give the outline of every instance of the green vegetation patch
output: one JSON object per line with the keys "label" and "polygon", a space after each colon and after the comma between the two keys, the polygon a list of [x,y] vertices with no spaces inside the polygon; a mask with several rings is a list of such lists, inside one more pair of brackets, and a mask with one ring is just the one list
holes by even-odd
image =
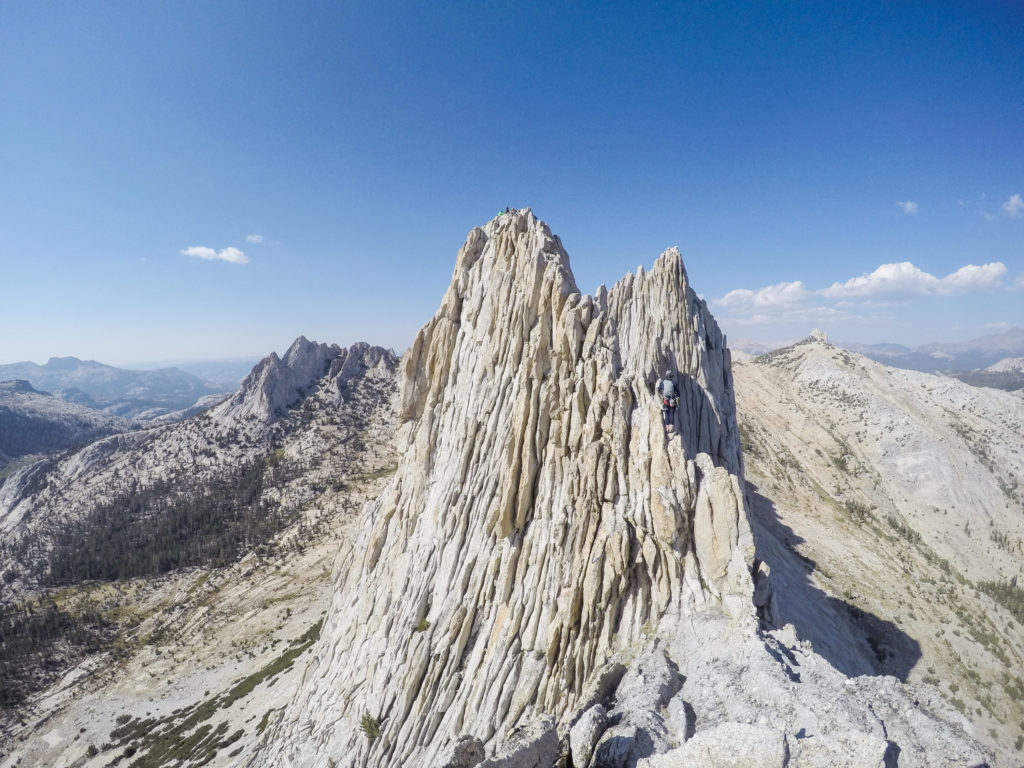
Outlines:
{"label": "green vegetation patch", "polygon": [[364,712],[360,721],[360,728],[370,743],[377,739],[380,735],[380,726],[379,721],[368,712]]}
{"label": "green vegetation patch", "polygon": [[976,585],[979,590],[993,598],[998,603],[1008,610],[1018,623],[1024,623],[1024,590],[1017,586],[1016,579],[1009,581],[999,582],[989,581],[981,582]]}
{"label": "green vegetation patch", "polygon": [[[319,638],[323,623],[322,619],[312,626],[280,656],[227,691],[176,712],[165,718],[133,718],[122,716],[117,719],[119,725],[110,734],[110,749],[124,749],[123,753],[107,765],[115,766],[127,757],[142,753],[128,768],[161,768],[172,765],[202,766],[212,761],[219,751],[238,741],[244,734],[243,728],[227,736],[228,723],[223,722],[215,728],[207,722],[221,709],[229,708],[238,700],[246,697],[259,685],[291,667],[297,658]],[[261,723],[259,730],[265,729],[269,711]]]}
{"label": "green vegetation patch", "polygon": [[397,470],[397,461],[362,475],[359,479],[365,482],[375,481],[393,475]]}
{"label": "green vegetation patch", "polygon": [[44,688],[80,659],[103,650],[112,640],[114,625],[101,609],[84,599],[61,606],[51,596],[22,602],[0,605],[0,710],[20,705],[33,693]]}
{"label": "green vegetation patch", "polygon": [[874,508],[860,501],[852,499],[848,499],[843,503],[843,507],[850,518],[859,522],[863,522],[871,518],[871,513]]}
{"label": "green vegetation patch", "polygon": [[893,515],[889,515],[887,520],[891,528],[904,539],[912,545],[918,545],[922,544],[922,539],[919,533],[915,529],[901,521],[900,519]]}
{"label": "green vegetation patch", "polygon": [[97,506],[82,520],[52,532],[53,543],[43,581],[50,586],[79,583],[90,580],[114,581],[136,577],[153,577],[189,567],[217,568],[230,565],[247,552],[258,551],[293,519],[277,503],[263,498],[265,482],[264,462],[259,461],[201,484],[190,485],[186,480],[164,481],[146,488],[132,488]]}

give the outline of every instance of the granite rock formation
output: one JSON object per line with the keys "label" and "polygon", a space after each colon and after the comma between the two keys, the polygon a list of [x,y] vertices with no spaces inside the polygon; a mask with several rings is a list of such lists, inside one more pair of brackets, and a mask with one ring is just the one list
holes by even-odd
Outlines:
{"label": "granite rock formation", "polygon": [[[827,749],[806,755],[852,756],[865,735],[874,765],[892,755],[883,719],[842,684],[843,676],[804,648],[825,669],[820,682],[802,687],[785,641],[759,632],[754,614],[754,548],[747,516],[729,351],[715,321],[690,287],[679,251],[669,249],[653,263],[592,296],[579,294],[560,240],[528,210],[500,217],[469,233],[439,309],[404,356],[398,377],[400,468],[381,497],[363,511],[362,531],[352,547],[339,554],[334,600],[312,661],[293,703],[268,730],[262,750],[249,766],[430,766],[475,760],[482,745],[487,767],[548,768],[554,765],[637,766],[698,736],[712,744],[740,726],[761,727],[752,749],[763,763],[784,765],[809,727]],[[918,745],[933,719],[909,716],[914,704],[903,690],[885,694],[902,738]],[[937,727],[969,762],[980,763],[986,754],[962,733],[954,712],[939,705]],[[682,390],[673,432],[665,431],[653,384],[668,371]],[[842,702],[812,721],[806,713],[837,696]],[[699,691],[719,684],[735,695],[712,699]],[[768,701],[744,675],[773,683]],[[851,736],[853,748],[828,740],[831,731]]]}
{"label": "granite rock formation", "polygon": [[[400,467],[389,489],[366,513],[358,560],[342,571],[319,660],[307,674],[308,684],[271,742],[266,764],[307,763],[306,754],[362,754],[368,746],[358,726],[364,713],[387,724],[367,756],[370,765],[427,764],[449,742],[465,732],[489,742],[539,712],[569,713],[611,656],[691,613],[715,608],[739,615],[749,613],[751,538],[743,510],[740,455],[725,337],[689,286],[679,252],[668,250],[655,263],[592,297],[578,292],[561,242],[528,210],[472,230],[458,256],[452,282],[435,317],[421,330],[400,367]],[[681,388],[677,435],[666,435],[652,385],[668,369],[677,375]]]}

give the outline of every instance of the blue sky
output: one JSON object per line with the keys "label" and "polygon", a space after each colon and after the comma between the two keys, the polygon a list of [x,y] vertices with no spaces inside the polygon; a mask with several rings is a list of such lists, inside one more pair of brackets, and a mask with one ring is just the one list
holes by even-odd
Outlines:
{"label": "blue sky", "polygon": [[257,356],[284,349],[296,335],[346,345],[361,339],[403,351],[438,306],[465,234],[507,205],[532,208],[563,239],[581,289],[590,292],[678,245],[695,289],[704,296],[732,342],[800,339],[817,325],[839,340],[909,344],[967,339],[1024,324],[1024,5],[1018,2],[750,3],[354,2],[64,2],[0,0],[0,363],[70,355],[121,365],[147,360]]}

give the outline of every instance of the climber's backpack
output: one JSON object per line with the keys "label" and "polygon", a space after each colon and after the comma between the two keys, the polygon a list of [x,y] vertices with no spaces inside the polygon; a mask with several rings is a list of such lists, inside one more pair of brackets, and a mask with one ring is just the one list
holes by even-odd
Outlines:
{"label": "climber's backpack", "polygon": [[667,408],[673,408],[677,406],[679,398],[676,392],[674,382],[670,379],[664,379],[661,386],[663,399],[663,405]]}

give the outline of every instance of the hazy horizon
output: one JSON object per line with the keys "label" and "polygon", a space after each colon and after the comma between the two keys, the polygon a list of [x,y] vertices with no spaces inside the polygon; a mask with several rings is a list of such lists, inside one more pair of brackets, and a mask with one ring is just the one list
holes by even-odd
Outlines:
{"label": "hazy horizon", "polygon": [[[235,365],[254,364],[273,353],[282,356],[292,342],[280,348],[267,350],[262,353],[216,357],[171,358],[162,360],[128,360],[120,362],[83,357],[79,355],[52,355],[39,359],[0,360],[0,366],[28,363],[43,366],[53,358],[74,358],[84,362],[91,362],[122,369],[144,371],[175,367],[182,368],[212,364]],[[860,342],[854,339],[836,338],[825,329],[810,329],[801,336],[764,342],[742,337],[726,340],[731,349],[763,346],[769,349],[775,349],[790,345],[808,337],[813,330],[825,331],[830,342],[839,346],[848,345],[896,345],[913,349],[931,344],[959,344],[985,338],[1000,336],[1011,331],[1024,331],[1024,328],[1014,327],[1001,332],[968,338],[956,339],[934,339],[922,344],[908,345],[896,340],[873,342]],[[316,343],[334,344],[338,343],[327,339],[316,339],[306,336]],[[402,356],[411,344],[401,349],[389,348],[398,355]],[[389,347],[377,344],[370,340],[360,340],[375,346]]]}

